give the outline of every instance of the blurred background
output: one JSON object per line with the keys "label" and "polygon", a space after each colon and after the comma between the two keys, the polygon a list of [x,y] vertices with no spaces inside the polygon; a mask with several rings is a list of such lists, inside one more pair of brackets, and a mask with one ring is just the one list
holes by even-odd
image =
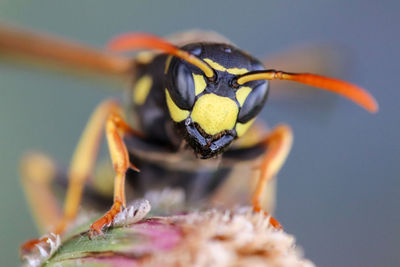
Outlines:
{"label": "blurred background", "polygon": [[[346,100],[327,93],[319,93],[312,97],[290,96],[286,99],[273,95],[261,115],[272,126],[284,121],[292,126],[295,136],[294,148],[279,176],[276,216],[288,232],[295,235],[306,256],[319,266],[398,266],[400,262],[400,153],[399,73],[400,21],[398,1],[319,1],[293,1],[289,0],[271,1],[188,1],[108,1],[104,0],[68,1],[53,1],[1,0],[0,5],[0,20],[62,36],[98,46],[103,46],[110,37],[126,31],[144,31],[162,35],[194,28],[215,30],[228,37],[240,47],[258,57],[275,54],[297,45],[318,44],[332,45],[342,52],[345,66],[338,65],[336,76],[367,88],[377,99],[380,105],[380,113],[372,115]],[[0,185],[0,255],[2,266],[18,266],[18,245],[25,240],[37,236],[19,181],[18,172],[18,160],[25,151],[35,149],[46,152],[67,165],[89,114],[101,100],[114,94],[111,84],[94,82],[58,73],[50,73],[0,62],[0,168],[2,175]]]}

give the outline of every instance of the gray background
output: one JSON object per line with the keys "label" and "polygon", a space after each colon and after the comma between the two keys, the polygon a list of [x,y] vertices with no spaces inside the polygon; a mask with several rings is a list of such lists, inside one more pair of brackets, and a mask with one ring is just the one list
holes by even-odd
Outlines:
{"label": "gray background", "polygon": [[[279,178],[277,217],[289,233],[295,234],[307,257],[320,266],[400,266],[400,188],[399,101],[400,97],[399,80],[400,17],[398,1],[285,1],[166,1],[108,1],[104,0],[68,1],[23,1],[1,0],[0,5],[0,19],[101,46],[113,35],[127,31],[146,31],[162,35],[193,28],[213,29],[227,36],[244,49],[259,57],[303,42],[318,42],[338,44],[351,53],[349,72],[341,77],[365,87],[376,97],[380,105],[379,114],[371,115],[348,101],[328,95],[334,101],[271,101],[261,113],[271,126],[283,121],[292,125],[295,135],[294,148]],[[17,265],[17,246],[25,239],[37,235],[24,199],[17,175],[18,159],[25,150],[39,149],[53,155],[57,160],[67,163],[87,118],[97,103],[107,96],[110,85],[93,83],[88,80],[7,65],[0,64],[0,168],[2,175],[0,183],[0,257],[2,266]]]}

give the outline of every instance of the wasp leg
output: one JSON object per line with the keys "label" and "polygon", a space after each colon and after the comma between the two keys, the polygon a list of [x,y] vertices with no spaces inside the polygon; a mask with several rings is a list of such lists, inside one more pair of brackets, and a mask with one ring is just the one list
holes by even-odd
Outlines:
{"label": "wasp leg", "polygon": [[[251,198],[253,206],[253,210],[259,212],[263,211],[267,215],[274,209],[275,183],[275,177],[285,160],[291,147],[293,137],[290,127],[286,125],[281,125],[269,132],[266,126],[260,121],[256,121],[243,136],[234,142],[231,149],[226,151],[223,155],[221,166],[229,167],[233,170],[231,175],[228,179],[213,195],[210,199],[210,203],[230,207],[240,204],[248,203]],[[279,222],[271,216],[270,223],[277,228],[281,228]],[[252,179],[243,179],[243,177],[249,177]]]}
{"label": "wasp leg", "polygon": [[[279,125],[274,129],[270,132],[263,142],[266,147],[267,147],[267,151],[262,160],[260,168],[260,175],[256,187],[256,189],[252,197],[252,203],[254,211],[258,212],[262,212],[261,203],[261,199],[267,184],[278,172],[284,163],[288,155],[292,145],[293,139],[292,131],[290,127],[286,125]],[[270,221],[273,226],[277,228],[281,228],[279,222],[275,219],[271,217]]]}
{"label": "wasp leg", "polygon": [[[85,184],[91,175],[95,164],[102,137],[105,122],[107,121],[107,136],[112,147],[111,151],[112,157],[116,155],[119,157],[117,153],[112,151],[118,150],[123,144],[120,138],[120,142],[113,141],[119,138],[113,137],[118,134],[118,130],[127,133],[138,134],[129,127],[120,117],[120,107],[115,101],[109,100],[100,104],[93,113],[83,133],[72,158],[68,174],[69,185],[67,191],[63,214],[56,224],[56,228],[52,230],[54,234],[62,235],[71,221],[75,219],[81,201],[83,189]],[[28,251],[34,248],[37,243],[44,242],[47,240],[38,239],[36,240],[31,240],[22,245],[22,251]],[[123,183],[121,187],[120,182],[115,186],[121,191],[123,191]],[[117,196],[121,199],[121,193],[117,192]],[[119,181],[121,179],[115,179]]]}
{"label": "wasp leg", "polygon": [[130,163],[129,158],[129,154],[126,145],[124,144],[123,137],[125,134],[133,131],[124,121],[119,113],[114,113],[109,116],[106,125],[106,135],[110,154],[116,174],[114,182],[114,202],[110,210],[106,214],[91,225],[90,230],[89,237],[99,234],[101,235],[103,227],[110,225],[115,217],[126,204],[125,191],[125,179],[126,171],[130,168],[139,171],[135,166]]}
{"label": "wasp leg", "polygon": [[20,164],[20,172],[21,182],[31,210],[37,225],[41,232],[45,232],[57,223],[61,216],[61,210],[51,187],[57,175],[57,169],[56,165],[52,159],[41,153],[36,152],[24,155]]}
{"label": "wasp leg", "polygon": [[[49,156],[40,152],[28,152],[22,158],[20,164],[20,176],[22,184],[32,215],[41,234],[51,231],[54,226],[59,222],[62,217],[62,208],[60,205],[60,197],[57,193],[65,193],[68,183],[67,171],[63,168]],[[90,180],[85,186],[83,200],[88,207],[101,210],[110,205],[112,201],[113,191],[113,168],[111,164],[107,159],[95,165],[96,167]]]}
{"label": "wasp leg", "polygon": [[[38,152],[26,154],[21,160],[20,167],[21,181],[34,218],[38,227],[41,232],[47,232],[60,220],[62,212],[61,208],[58,203],[55,195],[52,186],[59,178],[59,172],[53,160],[47,156]],[[26,254],[31,252],[38,245],[47,246],[50,235],[37,239],[29,240],[23,243],[20,248],[20,255],[22,259]]]}
{"label": "wasp leg", "polygon": [[57,225],[54,231],[57,234],[62,234],[70,222],[75,219],[81,201],[83,189],[85,184],[91,175],[96,161],[101,141],[105,122],[112,112],[119,112],[119,106],[115,101],[109,100],[100,104],[96,109],[90,119],[83,133],[72,158],[68,175],[69,184],[66,194],[63,217]]}

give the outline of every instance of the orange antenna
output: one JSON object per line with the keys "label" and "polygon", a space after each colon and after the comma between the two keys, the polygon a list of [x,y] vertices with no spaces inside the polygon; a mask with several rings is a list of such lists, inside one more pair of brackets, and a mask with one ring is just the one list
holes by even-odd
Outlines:
{"label": "orange antenna", "polygon": [[378,110],[378,105],[373,96],[368,93],[365,89],[344,81],[336,79],[313,74],[303,73],[289,73],[273,70],[266,70],[264,71],[256,71],[247,73],[239,77],[235,81],[237,85],[242,85],[248,82],[256,80],[273,80],[277,79],[282,80],[290,80],[333,92],[343,96],[349,99],[372,113],[376,113]]}
{"label": "orange antenna", "polygon": [[123,34],[112,39],[108,46],[112,51],[126,51],[138,49],[150,49],[159,50],[177,57],[180,58],[197,67],[203,72],[208,79],[213,80],[215,79],[215,74],[213,70],[206,62],[184,50],[180,50],[179,48],[168,42],[163,39],[153,35],[144,33],[126,33],[128,34]]}

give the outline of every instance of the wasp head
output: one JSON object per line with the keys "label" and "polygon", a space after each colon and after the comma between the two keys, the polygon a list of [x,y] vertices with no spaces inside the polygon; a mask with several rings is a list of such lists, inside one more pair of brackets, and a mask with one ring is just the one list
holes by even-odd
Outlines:
{"label": "wasp head", "polygon": [[262,108],[266,100],[268,92],[268,81],[262,80],[251,81],[241,86],[234,82],[237,77],[246,73],[264,69],[261,63],[249,55],[230,45],[222,44],[197,43],[184,46],[182,50],[187,51],[207,63],[214,73],[211,79],[205,75],[200,69],[182,59],[170,56],[167,60],[165,69],[167,77],[165,92],[167,105],[169,113],[177,128],[187,142],[201,158],[210,158],[224,151],[234,139],[244,134]]}

